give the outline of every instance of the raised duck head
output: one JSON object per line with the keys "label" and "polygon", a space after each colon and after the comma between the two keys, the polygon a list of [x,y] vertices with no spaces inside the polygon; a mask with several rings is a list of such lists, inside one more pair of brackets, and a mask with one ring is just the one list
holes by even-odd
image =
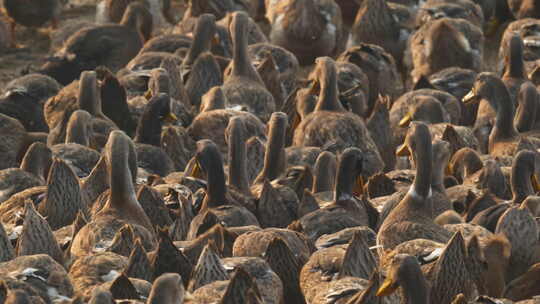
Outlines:
{"label": "raised duck head", "polygon": [[205,210],[209,208],[217,207],[222,205],[227,204],[226,196],[227,188],[225,182],[225,176],[223,166],[223,162],[221,154],[215,143],[210,140],[201,140],[197,142],[197,150],[195,155],[196,165],[191,175],[197,177],[201,177],[199,170],[202,170],[206,176],[207,184],[206,195],[201,206],[201,210]]}
{"label": "raised duck head", "polygon": [[138,143],[149,144],[155,146],[160,147],[161,135],[162,128],[164,123],[173,122],[178,118],[171,112],[169,95],[161,93],[152,97],[148,103],[139,121],[134,141]]}
{"label": "raised duck head", "polygon": [[120,24],[131,28],[139,33],[141,40],[143,43],[151,38],[152,31],[154,26],[153,23],[153,19],[152,15],[147,7],[143,3],[139,2],[134,2],[129,4],[125,11],[121,20]]}
{"label": "raised duck head", "polygon": [[354,195],[362,192],[361,190],[363,185],[360,178],[363,168],[362,161],[363,163],[362,153],[360,149],[352,147],[345,149],[341,155],[339,156],[337,173],[334,188],[334,200],[337,201],[350,199]]}
{"label": "raised duck head", "polygon": [[83,110],[77,110],[71,114],[70,118],[67,125],[66,135],[66,139],[65,143],[74,143],[79,144],[83,146],[90,147],[90,140],[92,133],[92,119],[91,115],[87,112]]}
{"label": "raised duck head", "polygon": [[315,81],[315,88],[320,87],[320,91],[315,111],[344,111],[344,109],[340,102],[338,97],[337,68],[334,60],[329,57],[320,57],[316,59],[315,64],[316,64],[314,73]]}
{"label": "raised duck head", "polygon": [[229,29],[233,42],[233,57],[231,77],[246,77],[254,81],[264,84],[260,76],[252,65],[248,51],[248,30],[249,16],[244,12],[235,12],[232,16],[232,20],[229,25]]}

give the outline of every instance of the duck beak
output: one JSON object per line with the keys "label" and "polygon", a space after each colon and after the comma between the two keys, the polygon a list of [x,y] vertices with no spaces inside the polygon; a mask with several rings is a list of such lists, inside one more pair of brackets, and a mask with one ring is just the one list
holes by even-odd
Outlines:
{"label": "duck beak", "polygon": [[363,176],[360,175],[356,177],[355,183],[353,189],[353,194],[358,197],[359,197],[364,194],[364,180]]}
{"label": "duck beak", "polygon": [[148,100],[150,100],[152,98],[153,94],[151,90],[149,89],[145,92],[144,97]]}
{"label": "duck beak", "polygon": [[407,145],[405,144],[401,144],[403,145],[399,146],[396,152],[396,156],[404,157],[405,156],[409,156],[410,154],[410,152]]}
{"label": "duck beak", "polygon": [[540,192],[540,183],[539,179],[536,174],[533,174],[531,178],[531,182],[533,187],[533,189],[535,192],[536,193]]}
{"label": "duck beak", "polygon": [[478,97],[475,93],[474,90],[471,90],[467,95],[462,98],[462,102],[466,105],[475,103],[478,99]]}
{"label": "duck beak", "polygon": [[397,284],[394,284],[393,280],[390,278],[386,278],[382,285],[380,287],[377,291],[376,296],[379,297],[391,295],[393,293],[397,290],[398,286]]}
{"label": "duck beak", "polygon": [[445,169],[445,175],[449,176],[453,176],[454,175],[453,173],[453,169],[451,165],[449,164],[451,163],[448,163]]}
{"label": "duck beak", "polygon": [[191,172],[189,172],[189,176],[194,177],[192,178],[203,179],[204,177],[202,171],[203,171],[202,168],[197,160],[195,160],[195,163],[192,168]]}
{"label": "duck beak", "polygon": [[177,117],[174,113],[170,112],[163,118],[163,122],[170,124],[171,124],[175,123],[178,119]]}
{"label": "duck beak", "polygon": [[399,127],[405,128],[403,127],[408,127],[410,123],[412,120],[412,115],[409,113],[408,113],[400,120],[399,125]]}
{"label": "duck beak", "polygon": [[195,297],[190,293],[186,291],[184,295],[184,301],[195,301]]}
{"label": "duck beak", "polygon": [[496,32],[499,26],[500,26],[500,22],[498,18],[496,16],[492,16],[488,21],[486,25],[486,31],[485,29],[486,36],[493,36]]}

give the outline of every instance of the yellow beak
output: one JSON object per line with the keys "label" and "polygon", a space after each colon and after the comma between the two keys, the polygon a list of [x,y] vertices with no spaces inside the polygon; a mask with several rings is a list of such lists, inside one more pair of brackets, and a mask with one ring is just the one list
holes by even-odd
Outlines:
{"label": "yellow beak", "polygon": [[540,192],[540,182],[536,174],[533,174],[531,178],[531,182],[533,187],[533,189],[536,193]]}
{"label": "yellow beak", "polygon": [[398,285],[393,283],[393,282],[390,278],[386,278],[382,285],[380,287],[377,291],[376,296],[380,297],[385,296],[387,296],[393,293],[397,290],[398,286]]}
{"label": "yellow beak", "polygon": [[177,117],[174,113],[170,112],[163,118],[163,122],[171,124],[177,121],[178,118]]}
{"label": "yellow beak", "polygon": [[151,90],[149,89],[145,92],[144,97],[148,100],[150,100],[152,98],[153,94]]}
{"label": "yellow beak", "polygon": [[203,173],[203,172],[202,168],[197,160],[195,160],[195,164],[194,164],[190,173],[189,172],[189,176],[194,177],[192,178],[202,179],[204,178]]}
{"label": "yellow beak", "polygon": [[409,113],[408,113],[400,120],[399,125],[401,127],[408,127],[410,123],[412,120],[412,115]]}
{"label": "yellow beak", "polygon": [[403,144],[399,146],[396,152],[396,156],[409,156],[410,154],[410,152],[407,145],[405,144]]}
{"label": "yellow beak", "polygon": [[478,99],[474,91],[472,89],[467,95],[462,98],[462,102],[467,105],[467,104],[471,104],[475,103]]}
{"label": "yellow beak", "polygon": [[359,175],[360,176],[357,176],[355,184],[353,190],[353,194],[358,197],[364,194],[364,180],[363,176]]}

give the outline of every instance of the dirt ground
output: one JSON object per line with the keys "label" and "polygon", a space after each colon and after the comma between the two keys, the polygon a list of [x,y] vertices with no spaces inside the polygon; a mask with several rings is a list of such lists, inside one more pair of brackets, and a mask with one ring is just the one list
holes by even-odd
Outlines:
{"label": "dirt ground", "polygon": [[[49,54],[51,45],[50,34],[52,30],[50,27],[37,29],[21,26],[17,26],[16,32],[17,42],[19,48],[14,50],[0,50],[0,93],[6,83],[40,66]],[[87,1],[84,3],[76,3],[70,2],[64,8],[62,12],[59,26],[72,22],[86,21],[93,22],[95,18],[96,11],[95,6],[96,0],[70,0],[73,1]],[[486,40],[484,51],[485,53],[485,69],[493,72],[497,59],[497,55],[500,38],[505,27],[501,27],[497,36]],[[173,8],[180,17],[185,8],[183,1],[173,1]],[[301,76],[305,76],[309,73],[310,67],[302,68]]]}

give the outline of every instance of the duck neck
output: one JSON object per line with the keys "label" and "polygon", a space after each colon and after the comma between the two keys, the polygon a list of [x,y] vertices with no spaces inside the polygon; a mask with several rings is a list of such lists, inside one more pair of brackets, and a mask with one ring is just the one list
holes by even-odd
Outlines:
{"label": "duck neck", "polygon": [[520,161],[516,161],[516,162],[512,169],[511,176],[511,187],[513,196],[512,201],[517,204],[521,203],[527,196],[534,194],[534,190],[531,181],[531,177],[534,173],[533,171],[534,165],[529,162]]}
{"label": "duck neck", "polygon": [[153,145],[153,146],[160,147],[162,126],[162,122],[159,116],[158,109],[155,109],[150,103],[140,119],[136,130],[136,134],[134,140],[137,143]]}
{"label": "duck neck", "polygon": [[84,118],[80,117],[74,113],[70,119],[68,123],[65,143],[75,143],[84,146],[89,147],[90,143],[88,131],[88,122]]}
{"label": "duck neck", "polygon": [[270,121],[270,125],[268,141],[266,147],[264,161],[264,165],[260,177],[257,182],[261,182],[265,179],[271,181],[277,178],[286,170],[285,142],[287,118],[283,113],[279,113],[279,115],[273,115]]}
{"label": "duck neck", "polygon": [[447,164],[447,162],[435,162],[432,166],[431,188],[435,191],[439,192],[443,192],[445,191],[444,182],[445,169]]}
{"label": "duck neck", "polygon": [[122,211],[121,206],[128,206],[134,204],[140,205],[137,200],[133,181],[132,170],[130,170],[130,163],[129,159],[131,155],[124,150],[117,147],[112,147],[111,156],[109,162],[110,189],[111,193],[110,198],[111,205]]}
{"label": "duck neck", "polygon": [[229,167],[228,184],[233,186],[237,189],[244,193],[249,193],[249,188],[247,176],[246,157],[245,135],[242,125],[233,124],[233,128],[229,138],[230,147],[229,145],[228,157]]}
{"label": "duck neck", "polygon": [[319,79],[320,83],[320,93],[316,107],[314,111],[342,111],[344,110],[340,102],[338,97],[338,93],[337,74],[335,66],[322,69]]}
{"label": "duck neck", "polygon": [[334,184],[336,172],[336,164],[335,157],[329,152],[323,152],[318,158],[314,168],[314,178],[312,190],[312,193],[315,193],[331,191],[334,187]]}
{"label": "duck neck", "polygon": [[423,198],[427,198],[430,194],[431,190],[432,160],[432,146],[429,134],[423,134],[430,131],[426,128],[422,130],[419,135],[416,139],[415,159],[417,170],[413,185],[413,189],[415,193]]}
{"label": "duck neck", "polygon": [[493,87],[493,95],[488,100],[496,112],[495,126],[493,127],[492,132],[490,137],[495,137],[500,140],[501,139],[513,139],[518,135],[513,123],[514,114],[514,110],[511,98],[508,91],[501,81],[499,84]]}
{"label": "duck neck", "polygon": [[207,188],[205,200],[204,199],[202,210],[209,208],[213,208],[221,206],[226,204],[226,194],[227,190],[225,180],[225,176],[223,168],[223,164],[220,155],[216,155],[210,162],[208,168],[210,168],[207,174]]}
{"label": "duck neck", "polygon": [[211,47],[212,38],[215,34],[215,23],[213,15],[201,15],[195,29],[194,38],[193,42],[186,56],[183,65],[192,65],[200,54],[206,51],[209,51]]}
{"label": "duck neck", "polygon": [[505,77],[518,78],[526,78],[525,68],[523,58],[523,47],[521,39],[522,38],[516,37],[518,39],[511,39],[510,43],[507,66],[507,70],[505,72]]}
{"label": "duck neck", "polygon": [[233,43],[233,61],[231,75],[236,76],[242,76],[263,83],[262,80],[251,63],[248,51],[248,17],[243,13],[237,13],[236,18],[234,18],[231,26]]}
{"label": "duck neck", "polygon": [[95,72],[83,72],[81,75],[78,94],[78,99],[79,109],[84,110],[93,116],[101,116],[101,103],[100,96],[98,96],[98,88],[96,76]]}
{"label": "duck neck", "polygon": [[405,301],[404,303],[411,304],[429,304],[428,284],[419,266],[412,268],[408,271],[408,275],[407,279],[400,282],[402,288]]}
{"label": "duck neck", "polygon": [[335,186],[334,197],[334,201],[337,201],[349,199],[353,197],[353,188],[356,177],[353,170],[348,166],[352,164],[347,165],[342,161],[339,165],[336,177]]}
{"label": "duck neck", "polygon": [[20,169],[35,175],[41,178],[46,179],[47,171],[51,164],[51,153],[49,149],[45,145],[41,143],[35,143],[29,148],[24,157],[20,165]]}

